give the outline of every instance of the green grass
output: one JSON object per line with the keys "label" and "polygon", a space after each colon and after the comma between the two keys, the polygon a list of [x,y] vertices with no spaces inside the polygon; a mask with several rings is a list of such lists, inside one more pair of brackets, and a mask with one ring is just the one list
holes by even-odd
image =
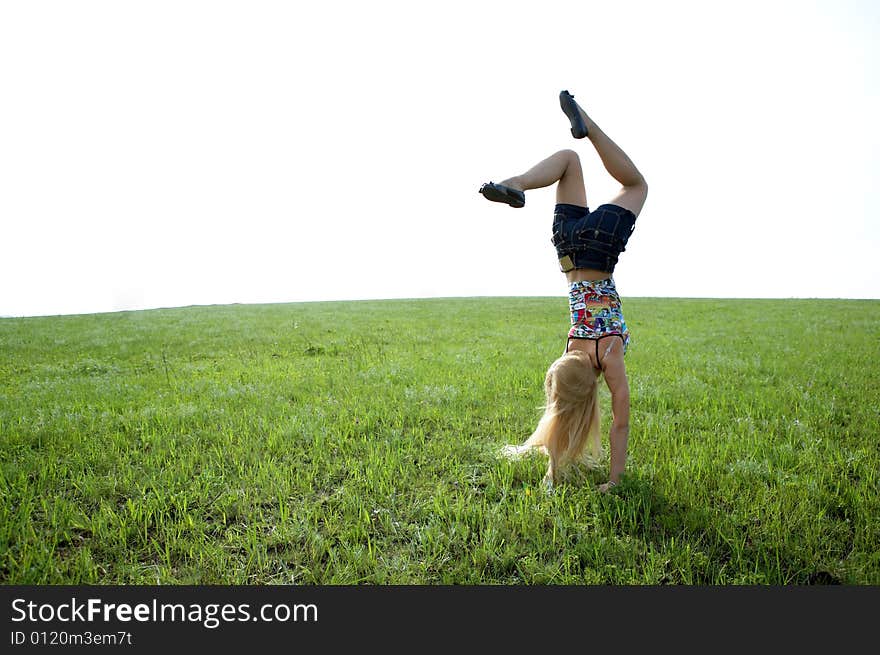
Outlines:
{"label": "green grass", "polygon": [[[624,309],[635,341],[626,358],[633,404],[627,477],[608,496],[594,490],[607,477],[607,461],[546,494],[541,491],[542,458],[508,462],[496,456],[501,445],[523,441],[541,414],[543,373],[563,349],[568,317],[565,298],[493,298],[207,307],[97,315],[0,320],[0,582],[8,584],[216,584],[435,584],[776,584],[880,584],[880,301],[624,299]],[[610,397],[602,387],[606,444]]]}

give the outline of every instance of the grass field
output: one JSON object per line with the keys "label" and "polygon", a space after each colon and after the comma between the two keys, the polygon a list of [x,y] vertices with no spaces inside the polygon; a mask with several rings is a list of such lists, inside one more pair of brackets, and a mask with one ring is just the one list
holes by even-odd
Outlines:
{"label": "grass field", "polygon": [[[566,298],[477,298],[188,308],[111,314],[0,320],[0,582],[8,584],[102,583],[461,584],[880,584],[880,301],[623,299],[634,342],[626,357],[633,404],[627,477],[610,494],[598,494],[594,487],[607,479],[607,460],[545,494],[541,489],[545,460],[504,461],[497,454],[502,444],[522,442],[540,418],[545,368],[561,353],[568,321]],[[606,446],[609,396],[602,386]],[[671,324],[688,326],[672,335]]]}

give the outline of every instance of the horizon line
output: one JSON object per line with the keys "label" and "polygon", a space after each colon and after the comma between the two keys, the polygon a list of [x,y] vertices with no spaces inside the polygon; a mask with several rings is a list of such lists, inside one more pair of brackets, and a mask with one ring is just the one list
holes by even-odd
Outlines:
{"label": "horizon line", "polygon": [[[83,312],[32,314],[0,314],[0,319],[51,318],[58,317],[71,317],[183,309],[222,307],[236,307],[303,304],[405,301],[458,300],[497,298],[528,299],[551,299],[566,301],[565,297],[552,295],[475,295],[471,296],[424,296],[402,297],[350,298],[340,298],[316,300],[293,300],[262,302],[198,303],[179,305],[168,305]],[[626,296],[623,300],[652,299],[677,300],[710,300],[755,301],[820,300],[856,301],[880,301],[880,298],[812,296],[763,297],[669,296]]]}

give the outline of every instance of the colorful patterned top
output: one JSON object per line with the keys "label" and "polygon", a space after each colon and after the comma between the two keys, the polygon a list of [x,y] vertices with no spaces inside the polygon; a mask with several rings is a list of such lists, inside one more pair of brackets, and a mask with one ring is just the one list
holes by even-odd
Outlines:
{"label": "colorful patterned top", "polygon": [[572,326],[568,334],[569,338],[596,339],[612,335],[618,335],[622,338],[625,352],[630,340],[630,335],[623,316],[621,302],[613,280],[609,278],[595,281],[579,281],[570,283],[569,298]]}

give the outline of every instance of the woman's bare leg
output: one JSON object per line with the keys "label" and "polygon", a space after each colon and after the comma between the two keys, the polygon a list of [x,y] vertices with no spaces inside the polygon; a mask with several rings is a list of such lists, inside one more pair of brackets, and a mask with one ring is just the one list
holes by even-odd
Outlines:
{"label": "woman's bare leg", "polygon": [[503,180],[501,184],[522,191],[546,187],[558,182],[556,190],[556,202],[576,205],[586,207],[586,194],[582,170],[578,154],[572,150],[561,150],[535,165],[523,174]]}
{"label": "woman's bare leg", "polygon": [[588,130],[587,138],[591,141],[606,169],[612,177],[623,185],[621,190],[611,203],[628,209],[638,216],[646,200],[648,187],[644,178],[624,151],[599,128],[578,104],[581,115],[585,122]]}

